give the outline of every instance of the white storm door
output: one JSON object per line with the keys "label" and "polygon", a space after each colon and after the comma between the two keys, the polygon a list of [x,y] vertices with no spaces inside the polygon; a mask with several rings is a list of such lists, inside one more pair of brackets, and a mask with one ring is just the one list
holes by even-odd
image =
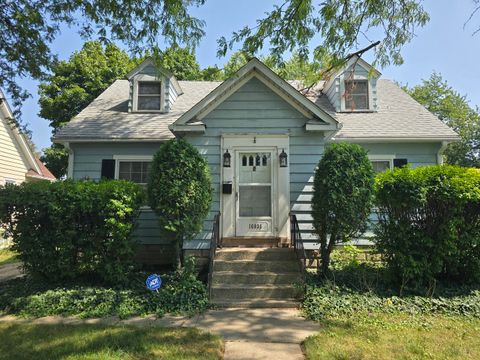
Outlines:
{"label": "white storm door", "polygon": [[272,163],[273,155],[273,151],[237,151],[236,168],[236,236],[272,236],[273,200],[273,168]]}

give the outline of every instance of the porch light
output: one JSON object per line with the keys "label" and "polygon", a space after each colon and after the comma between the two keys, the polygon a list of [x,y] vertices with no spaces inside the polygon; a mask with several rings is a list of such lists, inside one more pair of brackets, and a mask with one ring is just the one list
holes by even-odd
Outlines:
{"label": "porch light", "polygon": [[279,156],[279,159],[280,167],[287,167],[288,165],[288,156],[285,152],[283,148],[282,151]]}
{"label": "porch light", "polygon": [[223,167],[230,167],[231,165],[231,154],[230,154],[227,149],[226,151],[223,155]]}

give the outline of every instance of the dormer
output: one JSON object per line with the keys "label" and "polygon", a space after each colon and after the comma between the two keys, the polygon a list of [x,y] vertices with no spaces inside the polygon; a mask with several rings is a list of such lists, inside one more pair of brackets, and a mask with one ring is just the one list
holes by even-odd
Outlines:
{"label": "dormer", "polygon": [[378,110],[377,97],[377,80],[382,74],[361,58],[356,56],[349,59],[342,69],[332,74],[324,86],[323,93],[327,95],[336,112],[375,112]]}
{"label": "dormer", "polygon": [[170,111],[174,102],[183,92],[178,82],[175,77],[167,71],[156,66],[151,58],[147,58],[126,76],[129,81],[130,86],[128,110],[130,112],[166,113]]}

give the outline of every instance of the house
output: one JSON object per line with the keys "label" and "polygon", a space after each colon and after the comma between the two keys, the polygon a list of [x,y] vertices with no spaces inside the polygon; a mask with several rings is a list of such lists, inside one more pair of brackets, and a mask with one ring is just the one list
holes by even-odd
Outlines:
{"label": "house", "polygon": [[[340,70],[332,74],[328,80],[305,92],[299,81],[286,82],[258,59],[252,59],[233,76],[224,82],[198,81],[177,81],[174,75],[156,68],[149,58],[127,75],[126,79],[116,81],[67,125],[57,132],[55,140],[69,149],[68,177],[76,179],[98,179],[102,177],[131,180],[145,185],[149,170],[149,163],[162,142],[177,137],[182,137],[195,146],[208,161],[214,184],[214,199],[203,231],[184,243],[185,252],[199,252],[209,249],[214,215],[220,212],[220,237],[230,244],[246,244],[260,242],[290,242],[290,212],[297,215],[300,230],[307,248],[319,247],[312,232],[311,204],[314,170],[328,143],[343,141],[359,144],[366,149],[376,172],[409,163],[412,167],[442,163],[442,153],[448,143],[458,139],[458,135],[391,81],[381,79],[381,74],[360,58],[354,57]],[[166,246],[158,231],[158,226],[151,210],[144,208],[136,235],[153,257],[160,257]]]}
{"label": "house", "polygon": [[11,184],[19,184],[25,181],[34,181],[43,180],[54,181],[55,177],[45,166],[39,159],[32,148],[31,144],[13,123],[13,114],[2,91],[0,89],[0,185]]}

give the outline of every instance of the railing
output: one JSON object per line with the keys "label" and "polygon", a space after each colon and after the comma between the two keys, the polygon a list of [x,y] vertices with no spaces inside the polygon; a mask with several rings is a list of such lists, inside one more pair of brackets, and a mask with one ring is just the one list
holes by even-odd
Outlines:
{"label": "railing", "polygon": [[213,270],[214,260],[216,253],[217,248],[220,244],[220,213],[217,213],[214,218],[211,243],[210,244],[209,258],[208,279],[208,290],[209,300],[211,297],[211,290]]}
{"label": "railing", "polygon": [[291,238],[291,242],[296,254],[297,260],[299,261],[303,274],[306,270],[307,264],[307,257],[303,243],[303,240],[301,239],[301,235],[298,222],[296,215],[292,214],[290,216]]}

